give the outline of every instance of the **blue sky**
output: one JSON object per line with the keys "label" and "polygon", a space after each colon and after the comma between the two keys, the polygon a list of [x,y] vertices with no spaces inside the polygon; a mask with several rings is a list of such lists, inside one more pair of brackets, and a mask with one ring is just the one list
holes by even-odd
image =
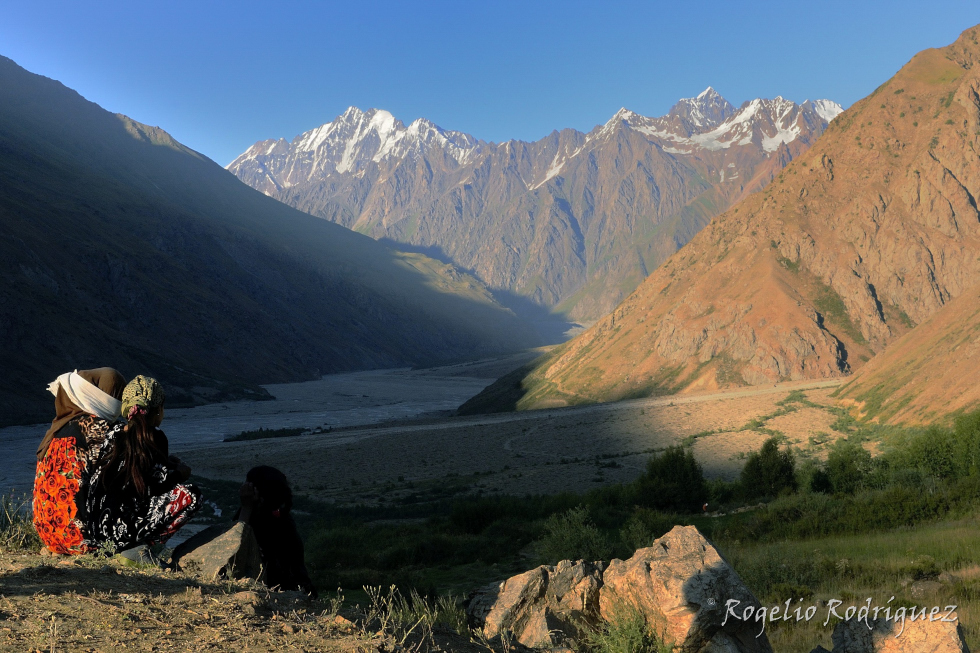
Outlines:
{"label": "blue sky", "polygon": [[980,22],[980,2],[952,0],[869,2],[754,2],[683,0],[672,2],[491,1],[427,2],[248,2],[52,2],[35,0],[0,4],[0,53],[31,71],[57,79],[106,108],[159,127],[224,165],[258,139],[293,136],[332,119],[350,105],[385,108],[406,123],[423,115],[445,128],[465,131],[485,140],[537,139],[560,127],[588,130],[624,106],[645,115],[663,115],[679,97],[691,97],[710,84],[736,105],[751,98],[781,95],[793,100],[828,98],[847,106],[869,93],[921,49],[947,45],[965,29]]}

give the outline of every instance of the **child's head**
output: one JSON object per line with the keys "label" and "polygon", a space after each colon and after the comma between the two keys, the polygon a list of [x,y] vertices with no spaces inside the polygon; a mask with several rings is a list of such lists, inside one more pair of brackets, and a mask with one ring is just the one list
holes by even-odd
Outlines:
{"label": "child's head", "polygon": [[287,479],[283,473],[277,469],[266,465],[253,467],[246,475],[246,482],[251,483],[257,490],[259,497],[258,507],[264,512],[272,513],[273,515],[286,514],[292,509],[292,495]]}
{"label": "child's head", "polygon": [[[127,384],[122,393],[121,408],[123,417],[129,422],[114,440],[111,453],[102,464],[105,470],[118,470],[122,462],[122,473],[125,480],[131,483],[140,494],[145,494],[154,464],[162,454],[154,438],[154,430],[162,421],[165,396],[162,386],[153,378],[139,375]],[[115,471],[103,476],[103,483],[107,483],[110,475],[116,476]]]}
{"label": "child's head", "polygon": [[135,420],[144,421],[151,427],[159,426],[162,420],[165,395],[163,388],[154,378],[138,375],[128,383],[122,393],[121,406],[121,412],[123,417],[131,422]]}

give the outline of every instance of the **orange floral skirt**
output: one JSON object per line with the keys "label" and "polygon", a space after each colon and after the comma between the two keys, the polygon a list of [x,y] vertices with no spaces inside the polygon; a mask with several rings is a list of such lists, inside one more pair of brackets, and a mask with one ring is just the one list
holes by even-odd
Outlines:
{"label": "orange floral skirt", "polygon": [[61,554],[83,554],[89,549],[85,544],[81,521],[76,518],[78,510],[76,499],[80,486],[81,475],[84,464],[74,438],[54,438],[44,459],[38,462],[33,494],[33,523],[43,543],[53,552]]}

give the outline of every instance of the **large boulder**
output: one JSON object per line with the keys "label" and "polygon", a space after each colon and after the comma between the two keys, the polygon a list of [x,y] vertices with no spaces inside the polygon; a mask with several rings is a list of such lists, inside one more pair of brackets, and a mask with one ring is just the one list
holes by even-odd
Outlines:
{"label": "large boulder", "polygon": [[604,563],[565,560],[554,566],[543,566],[477,590],[469,598],[467,613],[472,626],[481,630],[488,639],[500,636],[508,637],[526,646],[536,648],[569,645],[579,639],[582,625],[595,625],[599,620],[599,599]]}
{"label": "large boulder", "polygon": [[969,653],[955,611],[948,615],[944,609],[931,620],[928,615],[921,619],[912,620],[907,617],[904,622],[884,619],[861,621],[855,619],[839,621],[832,634],[833,653]]}
{"label": "large boulder", "polygon": [[738,604],[730,604],[743,616],[746,608],[757,609],[761,605],[723,557],[694,526],[675,526],[670,532],[655,541],[651,547],[640,549],[627,561],[613,560],[603,574],[603,583],[600,593],[600,613],[604,620],[614,619],[623,609],[640,611],[655,633],[682,653],[771,653],[771,646],[759,623],[726,616],[728,602],[734,600]]}
{"label": "large boulder", "polygon": [[245,522],[238,521],[230,523],[213,525],[196,534],[177,547],[172,554],[171,560],[180,569],[211,579],[219,577],[261,579],[262,571],[261,552],[251,527]]}

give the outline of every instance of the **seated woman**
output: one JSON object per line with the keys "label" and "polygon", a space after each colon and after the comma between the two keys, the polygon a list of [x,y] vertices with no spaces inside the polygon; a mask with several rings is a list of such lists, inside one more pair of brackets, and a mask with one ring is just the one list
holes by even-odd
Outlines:
{"label": "seated woman", "polygon": [[37,469],[33,492],[33,522],[46,551],[55,554],[80,554],[88,551],[84,511],[88,486],[87,481],[98,454],[120,415],[122,394],[126,381],[120,373],[110,367],[64,373],[47,387],[55,397],[56,416],[37,450]]}
{"label": "seated woman", "polygon": [[265,465],[252,468],[246,475],[246,480],[240,491],[241,507],[234,519],[250,524],[258,543],[265,572],[265,582],[268,587],[283,590],[302,590],[316,599],[317,593],[306,568],[303,543],[291,514],[292,494],[286,476],[277,469]]}
{"label": "seated woman", "polygon": [[111,544],[119,551],[163,542],[187,522],[201,504],[200,493],[196,486],[185,484],[191,469],[169,454],[167,438],[159,428],[164,415],[164,391],[156,380],[141,375],[133,379],[122,392],[122,411],[129,421],[125,426],[119,425],[108,433],[90,480],[86,505],[88,534],[95,545]]}

